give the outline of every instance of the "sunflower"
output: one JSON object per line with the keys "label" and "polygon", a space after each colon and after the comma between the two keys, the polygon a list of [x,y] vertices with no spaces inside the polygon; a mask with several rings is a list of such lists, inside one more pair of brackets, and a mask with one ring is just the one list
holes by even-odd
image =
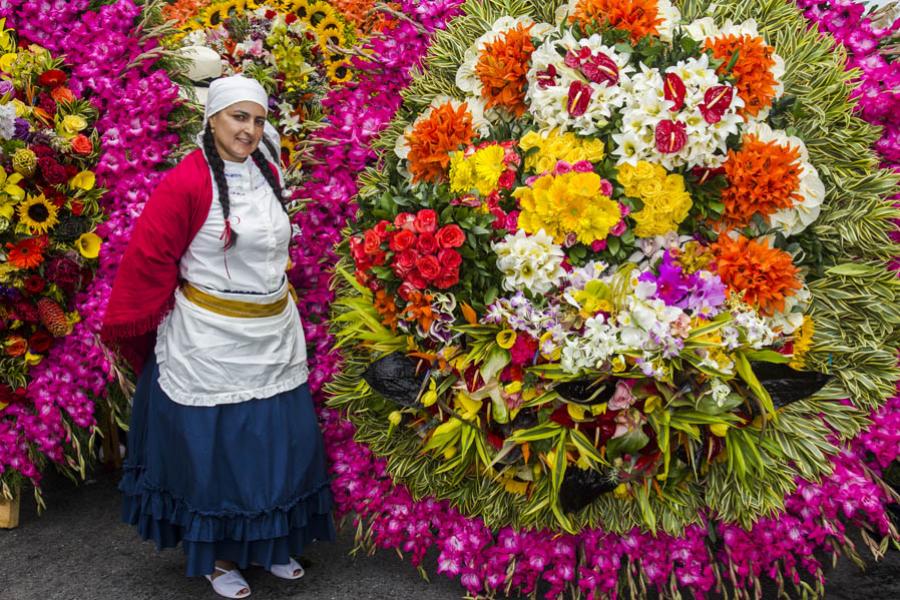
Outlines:
{"label": "sunflower", "polygon": [[215,28],[222,24],[225,20],[232,16],[257,8],[257,3],[252,0],[225,0],[210,5],[206,10],[203,25],[206,28]]}
{"label": "sunflower", "polygon": [[327,69],[327,75],[330,81],[334,83],[342,83],[350,80],[353,74],[348,61],[339,61],[335,62],[329,62]]}
{"label": "sunflower", "polygon": [[309,21],[308,17],[310,12],[310,7],[307,0],[293,0],[293,2],[284,2],[285,8],[284,12],[294,13],[300,20]]}
{"label": "sunflower", "polygon": [[18,214],[21,224],[28,228],[30,235],[41,234],[45,234],[58,223],[58,208],[41,194],[37,196],[28,195],[27,199],[19,203]]}
{"label": "sunflower", "polygon": [[306,20],[314,26],[317,26],[321,21],[330,16],[334,16],[334,10],[330,5],[323,1],[320,0],[308,5],[308,12]]}
{"label": "sunflower", "polygon": [[320,46],[326,54],[331,54],[332,52],[329,47],[342,47],[346,44],[346,39],[343,33],[340,29],[331,28],[322,30],[316,28],[318,40]]}
{"label": "sunflower", "polygon": [[320,36],[328,29],[335,29],[342,33],[343,33],[345,26],[342,20],[336,14],[330,14],[322,19],[315,27]]}

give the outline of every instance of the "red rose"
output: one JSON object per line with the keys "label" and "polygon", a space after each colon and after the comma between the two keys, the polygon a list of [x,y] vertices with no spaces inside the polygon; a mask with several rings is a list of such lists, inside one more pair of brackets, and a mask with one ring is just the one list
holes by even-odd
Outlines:
{"label": "red rose", "polygon": [[425,290],[428,284],[426,280],[421,276],[417,270],[412,270],[406,277],[406,281],[414,288],[418,290]]}
{"label": "red rose", "polygon": [[295,22],[298,18],[296,14],[294,13],[290,13],[285,16],[285,22],[288,26],[289,25]]}
{"label": "red rose", "polygon": [[381,220],[373,229],[379,236],[383,242],[387,241],[388,233],[388,229],[391,225],[390,221],[385,220]]}
{"label": "red rose", "polygon": [[407,229],[414,232],[414,226],[415,216],[410,213],[403,212],[398,214],[395,218],[394,222],[394,226],[398,229]]}
{"label": "red rose", "polygon": [[374,254],[380,250],[381,240],[377,233],[372,230],[367,230],[364,235],[364,249],[367,254]]}
{"label": "red rose", "polygon": [[433,233],[437,228],[437,213],[431,209],[421,209],[415,217],[414,224],[415,230],[419,233]]}
{"label": "red rose", "polygon": [[461,228],[454,224],[443,226],[438,232],[436,237],[438,244],[441,248],[457,248],[463,245],[465,241],[465,234]]}
{"label": "red rose", "polygon": [[416,262],[417,269],[421,276],[428,281],[433,281],[441,274],[441,265],[435,256],[421,256]]}
{"label": "red rose", "polygon": [[418,256],[414,250],[408,249],[395,255],[393,263],[394,272],[398,277],[405,278],[406,275],[415,268]]}
{"label": "red rose", "polygon": [[442,272],[440,276],[433,282],[435,287],[439,289],[447,289],[456,285],[459,281],[458,269],[455,269],[449,272]]}
{"label": "red rose", "polygon": [[[358,236],[354,236],[349,239],[349,246],[352,258],[358,263],[365,258],[364,241]],[[75,213],[74,207],[71,212]]]}
{"label": "red rose", "polygon": [[82,201],[73,200],[70,204],[70,210],[74,216],[81,216],[84,209],[84,205]]}
{"label": "red rose", "polygon": [[270,9],[265,11],[265,17],[266,19],[271,20],[277,15],[276,11]]}
{"label": "red rose", "polygon": [[388,254],[384,251],[378,251],[372,255],[371,260],[374,265],[379,266],[384,264]]}
{"label": "red rose", "polygon": [[38,82],[41,86],[54,87],[64,84],[67,78],[64,71],[57,69],[51,69],[41,74],[38,79]]}
{"label": "red rose", "polygon": [[502,189],[511,189],[515,183],[516,177],[516,171],[512,170],[505,170],[501,175],[497,185]]}
{"label": "red rose", "polygon": [[29,338],[28,343],[30,349],[36,353],[42,353],[47,351],[53,343],[53,338],[47,333],[43,331],[37,331]]}
{"label": "red rose", "polygon": [[454,270],[458,269],[462,262],[462,257],[457,251],[450,249],[441,249],[437,255],[437,260],[441,265],[443,273],[449,270]]}
{"label": "red rose", "polygon": [[92,153],[94,148],[90,139],[86,136],[82,134],[77,134],[72,140],[71,142],[73,150],[78,154],[84,155],[88,155]]}
{"label": "red rose", "polygon": [[46,282],[41,276],[35,274],[27,277],[24,282],[24,289],[31,294],[39,294],[45,287]]}
{"label": "red rose", "polygon": [[431,233],[426,232],[419,235],[417,243],[417,249],[421,255],[431,255],[435,253],[438,247],[437,241],[434,235]]}
{"label": "red rose", "polygon": [[655,133],[657,150],[661,153],[666,154],[679,152],[686,145],[687,139],[686,125],[681,121],[663,120],[657,125]]}
{"label": "red rose", "polygon": [[416,235],[411,231],[406,229],[402,229],[393,233],[389,246],[392,251],[397,252],[402,252],[410,248],[416,241]]}

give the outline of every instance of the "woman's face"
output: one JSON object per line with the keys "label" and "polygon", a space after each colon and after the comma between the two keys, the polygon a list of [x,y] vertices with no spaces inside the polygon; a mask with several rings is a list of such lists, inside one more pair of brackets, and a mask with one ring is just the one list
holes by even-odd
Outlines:
{"label": "woman's face", "polygon": [[231,105],[211,116],[209,120],[212,128],[214,141],[219,154],[223,159],[235,162],[242,162],[256,150],[262,138],[264,129],[266,112],[261,105],[251,101],[242,101]]}

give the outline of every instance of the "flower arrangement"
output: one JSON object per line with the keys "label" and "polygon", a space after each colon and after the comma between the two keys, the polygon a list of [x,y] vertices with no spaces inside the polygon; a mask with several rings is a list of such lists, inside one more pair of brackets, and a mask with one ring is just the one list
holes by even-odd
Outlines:
{"label": "flower arrangement", "polygon": [[0,170],[0,284],[2,288],[2,358],[0,362],[0,412],[14,402],[26,402],[32,367],[41,363],[56,344],[71,333],[80,316],[74,299],[92,281],[102,241],[95,231],[102,219],[101,198],[105,190],[98,186],[95,172],[100,152],[99,135],[95,128],[97,110],[68,86],[69,75],[62,60],[36,44],[18,46],[14,32],[5,27],[5,20],[0,19],[0,152],[4,169]]}
{"label": "flower arrangement", "polygon": [[[186,135],[191,131],[189,113],[178,97],[178,88],[164,68],[179,73],[162,55],[157,35],[162,33],[158,4],[145,6],[126,0],[109,3],[93,11],[86,0],[48,3],[17,0],[0,7],[0,17],[17,32],[20,54],[29,54],[32,43],[40,43],[53,56],[65,56],[64,86],[84,106],[90,101],[89,126],[80,132],[92,142],[94,154],[81,157],[97,176],[92,190],[76,190],[59,185],[68,202],[57,210],[57,219],[70,218],[80,196],[95,197],[101,211],[87,202],[82,209],[84,231],[89,231],[86,213],[94,221],[103,219],[93,232],[99,240],[85,236],[81,248],[90,255],[101,239],[99,258],[85,259],[72,242],[65,258],[90,268],[84,273],[78,270],[68,276],[83,286],[77,294],[65,297],[67,315],[72,333],[54,340],[41,362],[29,368],[27,386],[0,413],[0,480],[3,495],[9,497],[24,478],[33,482],[39,503],[42,470],[49,462],[73,476],[83,476],[86,463],[90,460],[98,423],[118,419],[128,407],[108,358],[96,340],[118,261],[127,243],[131,227],[179,138],[176,130]],[[54,139],[53,148],[65,166],[68,146],[55,137],[56,123],[32,133]],[[48,283],[54,275],[45,273],[64,246],[56,241],[45,250],[46,260],[33,271],[43,274]],[[43,184],[39,164],[37,174],[18,183],[29,192],[32,185]],[[63,225],[62,221],[49,230],[48,239],[53,239]],[[89,175],[74,180],[87,187]],[[19,100],[28,108],[36,105],[24,97]],[[3,140],[4,151],[13,141]],[[57,110],[66,110],[64,101]]]}
{"label": "flower arrangement", "polygon": [[300,183],[301,155],[305,147],[303,140],[322,119],[321,103],[330,85],[341,84],[350,80],[352,73],[345,49],[353,44],[356,37],[354,26],[345,21],[338,11],[327,3],[296,0],[287,2],[258,3],[254,2],[219,2],[200,7],[200,13],[193,19],[183,20],[173,42],[183,46],[204,46],[214,49],[222,58],[225,75],[240,73],[259,80],[273,99],[270,114],[272,122],[283,137],[281,150],[283,162],[289,168],[286,174],[287,182],[292,186]]}
{"label": "flower arrangement", "polygon": [[[870,345],[824,291],[853,288],[854,304],[872,292],[862,280],[896,286],[892,274],[874,263],[893,254],[885,195],[895,183],[866,150],[869,133],[860,123],[841,129],[851,107],[843,100],[815,124],[850,143],[875,183],[858,196],[882,214],[871,221],[873,237],[849,250],[837,241],[858,235],[857,224],[837,225],[836,160],[821,148],[830,139],[804,121],[811,105],[839,88],[804,88],[813,70],[789,78],[785,69],[804,50],[817,53],[816,72],[842,73],[822,41],[781,37],[763,7],[719,6],[715,20],[664,2],[642,2],[631,14],[619,4],[580,0],[549,10],[509,13],[499,3],[477,8],[454,24],[432,51],[444,67],[413,82],[400,118],[380,143],[388,152],[384,169],[369,173],[342,272],[345,284],[332,325],[349,362],[332,387],[332,405],[347,411],[365,440],[386,457],[392,476],[419,494],[450,500],[492,528],[526,525],[578,531],[602,523],[607,531],[625,533],[635,527],[678,534],[708,511],[721,523],[747,526],[782,508],[798,477],[826,473],[836,451],[827,431],[848,435],[847,412],[860,422],[893,391],[894,368],[870,367],[859,356]],[[447,279],[430,259],[431,239],[415,224],[420,214],[440,228],[456,225],[464,234],[445,261]],[[875,347],[892,357],[896,349],[884,320]],[[794,8],[781,7],[779,25],[803,26]],[[451,48],[467,47],[454,72],[446,67]],[[830,399],[850,396],[855,412]],[[836,339],[857,340],[839,349]]]}

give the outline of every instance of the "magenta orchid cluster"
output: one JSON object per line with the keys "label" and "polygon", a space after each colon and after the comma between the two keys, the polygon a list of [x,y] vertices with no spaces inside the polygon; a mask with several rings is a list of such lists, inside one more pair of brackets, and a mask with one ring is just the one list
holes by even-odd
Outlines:
{"label": "magenta orchid cluster", "polygon": [[[653,535],[636,530],[621,536],[593,528],[571,536],[548,531],[490,530],[481,519],[464,516],[447,503],[430,498],[415,500],[407,489],[392,482],[384,461],[353,439],[354,426],[329,409],[321,410],[321,421],[334,476],[333,486],[339,512],[359,525],[367,540],[379,548],[400,550],[420,569],[429,549],[437,548],[437,572],[458,579],[470,594],[532,593],[541,585],[548,599],[576,591],[587,598],[616,597],[623,574],[635,582],[641,577],[658,590],[689,589],[701,598],[726,581],[740,590],[760,585],[761,578],[824,584],[824,569],[818,557],[852,546],[850,531],[861,528],[880,536],[896,535],[887,514],[888,494],[871,476],[900,455],[900,398],[894,398],[872,416],[872,426],[834,459],[833,473],[818,483],[799,481],[797,491],[786,499],[783,514],[760,520],[749,530],[704,519],[704,525],[688,526],[681,536]],[[425,49],[423,44],[408,44],[395,38],[393,43],[375,40],[373,57],[397,68],[396,78],[363,76],[357,85],[334,91],[327,101],[335,112],[317,157],[323,164],[307,192],[320,204],[299,218],[304,240],[321,242],[297,250],[295,278],[307,296],[304,312],[310,338],[317,347],[316,390],[339,368],[339,358],[330,348],[323,305],[331,300],[322,266],[336,260],[330,248],[345,220],[353,216],[354,175],[374,157],[366,147],[400,104],[395,92],[407,80],[403,69],[415,64]],[[887,34],[862,17],[857,2],[812,3],[800,1],[808,16],[824,29],[835,26],[837,13],[846,14],[845,26],[836,37],[847,42],[855,56],[848,67],[868,65],[871,82],[864,81],[859,92],[861,117],[878,125],[889,121],[894,83],[881,86],[876,82],[896,79],[896,65],[889,64],[877,51],[877,41]],[[887,164],[896,163],[896,134],[888,128],[878,147]],[[403,7],[412,18],[424,23],[426,2],[407,3]],[[417,28],[403,21],[401,28],[418,41]],[[715,544],[710,542],[710,530],[716,531]],[[430,30],[437,22],[427,21]]]}
{"label": "magenta orchid cluster", "polygon": [[49,460],[60,463],[70,458],[73,441],[69,423],[86,431],[95,425],[96,402],[105,397],[111,379],[109,362],[96,341],[117,264],[124,251],[131,227],[159,176],[158,169],[179,141],[169,121],[179,91],[164,70],[154,66],[155,39],[146,39],[135,28],[143,9],[132,0],[119,0],[91,12],[88,0],[62,1],[13,0],[3,3],[0,14],[24,42],[41,44],[55,54],[63,54],[72,70],[71,88],[88,97],[101,115],[95,126],[101,134],[102,156],[96,172],[101,185],[109,190],[102,199],[108,219],[97,232],[104,239],[98,271],[89,288],[77,298],[77,309],[82,318],[70,336],[53,348],[48,358],[32,370],[32,380],[27,389],[27,401],[9,405],[0,419],[0,473],[10,469],[39,484],[40,470],[28,451],[31,445]]}

